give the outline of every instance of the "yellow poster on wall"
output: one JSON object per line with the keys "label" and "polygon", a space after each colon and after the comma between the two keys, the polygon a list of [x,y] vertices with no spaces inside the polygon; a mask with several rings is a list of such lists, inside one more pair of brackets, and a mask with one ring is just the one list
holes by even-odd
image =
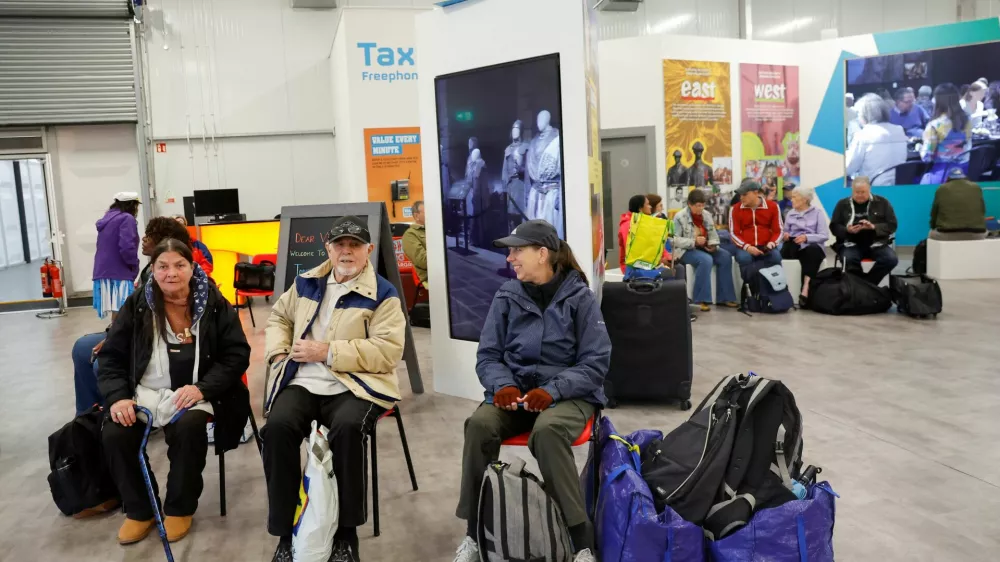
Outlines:
{"label": "yellow poster on wall", "polygon": [[705,188],[712,196],[710,200],[723,199],[723,193],[731,191],[733,162],[730,63],[668,59],[663,61],[663,76],[665,111],[665,139],[667,170],[667,209],[681,209],[686,205],[687,192],[692,188]]}
{"label": "yellow poster on wall", "polygon": [[364,130],[368,200],[372,202],[384,202],[393,222],[410,222],[412,218],[412,203],[423,199],[422,162],[419,127],[401,127],[399,128],[376,128]]}

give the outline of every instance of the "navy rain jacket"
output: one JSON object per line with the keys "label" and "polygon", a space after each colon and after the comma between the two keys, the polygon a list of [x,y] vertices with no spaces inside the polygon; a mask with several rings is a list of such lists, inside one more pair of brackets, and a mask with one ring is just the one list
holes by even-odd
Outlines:
{"label": "navy rain jacket", "polygon": [[577,399],[603,406],[607,401],[602,387],[610,365],[611,344],[596,297],[576,271],[570,271],[547,308],[542,312],[517,280],[507,281],[495,295],[482,332],[477,357],[477,374],[485,390],[485,399],[491,402],[495,392],[507,386],[516,386],[524,393],[535,388],[543,388],[556,402]]}

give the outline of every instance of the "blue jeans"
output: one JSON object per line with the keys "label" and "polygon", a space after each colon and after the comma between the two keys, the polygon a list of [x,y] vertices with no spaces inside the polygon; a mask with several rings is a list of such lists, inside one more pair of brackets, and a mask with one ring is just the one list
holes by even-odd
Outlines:
{"label": "blue jeans", "polygon": [[715,303],[737,302],[732,279],[732,254],[720,247],[713,253],[698,249],[687,250],[678,261],[684,265],[691,265],[695,271],[693,298],[694,303],[712,303],[711,284],[711,273],[713,265],[717,266],[716,279],[716,296]]}
{"label": "blue jeans", "polygon": [[741,249],[736,249],[734,256],[740,267],[741,277],[746,282],[751,264],[756,263],[760,264],[760,267],[767,267],[781,264],[782,259],[780,253],[777,249],[771,250],[760,256],[754,257],[746,251]]}
{"label": "blue jeans", "polygon": [[98,366],[96,360],[91,362],[92,349],[105,338],[106,334],[102,332],[80,337],[75,343],[72,350],[72,358],[74,365],[74,379],[76,402],[76,414],[80,415],[88,410],[95,404],[104,405],[104,400],[98,388],[97,379]]}
{"label": "blue jeans", "polygon": [[[874,248],[870,247],[854,246],[843,248],[842,253],[846,270],[866,278],[871,283],[877,285],[898,265],[898,258],[891,247],[883,245]],[[863,259],[874,259],[874,265],[868,273],[864,275],[861,263]]]}

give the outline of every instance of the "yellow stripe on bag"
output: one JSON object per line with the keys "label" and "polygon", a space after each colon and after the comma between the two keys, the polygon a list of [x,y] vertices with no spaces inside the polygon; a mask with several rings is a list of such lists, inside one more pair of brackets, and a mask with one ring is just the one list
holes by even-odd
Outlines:
{"label": "yellow stripe on bag", "polygon": [[293,521],[293,533],[297,532],[301,519],[308,506],[309,500],[308,494],[309,484],[309,477],[304,475],[300,485],[298,506],[297,505]]}

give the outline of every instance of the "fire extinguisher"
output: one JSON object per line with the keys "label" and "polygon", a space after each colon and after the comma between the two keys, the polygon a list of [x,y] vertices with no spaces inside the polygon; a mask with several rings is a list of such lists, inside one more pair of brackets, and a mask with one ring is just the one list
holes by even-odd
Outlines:
{"label": "fire extinguisher", "polygon": [[41,280],[43,292],[43,297],[48,298],[53,296],[49,269],[50,261],[49,259],[45,259],[40,269]]}
{"label": "fire extinguisher", "polygon": [[61,279],[61,270],[59,262],[53,260],[50,265],[49,272],[51,279],[51,288],[53,297],[59,299],[63,297],[63,285]]}

